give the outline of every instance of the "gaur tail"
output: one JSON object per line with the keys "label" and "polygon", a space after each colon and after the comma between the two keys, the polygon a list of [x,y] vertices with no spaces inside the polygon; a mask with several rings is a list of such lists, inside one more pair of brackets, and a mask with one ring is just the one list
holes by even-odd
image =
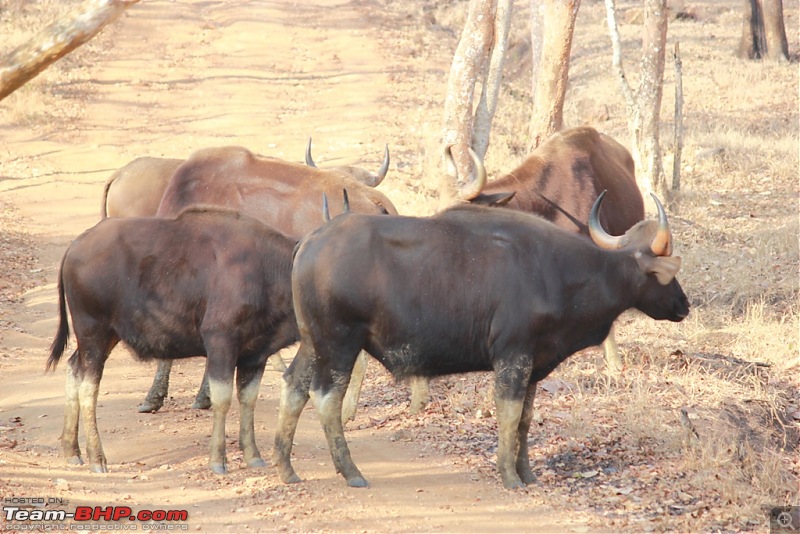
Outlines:
{"label": "gaur tail", "polygon": [[57,287],[58,295],[59,322],[56,335],[52,343],[49,357],[46,366],[46,371],[54,370],[61,358],[66,348],[70,332],[67,314],[66,302],[63,284],[63,260],[59,271],[59,275]]}

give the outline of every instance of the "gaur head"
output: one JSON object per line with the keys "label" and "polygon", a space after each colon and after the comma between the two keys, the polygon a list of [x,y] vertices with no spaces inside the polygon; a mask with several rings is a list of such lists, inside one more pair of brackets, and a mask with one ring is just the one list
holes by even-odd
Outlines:
{"label": "gaur head", "polygon": [[625,251],[632,255],[635,259],[644,277],[638,292],[634,306],[652,318],[658,320],[682,321],[689,313],[689,302],[676,277],[681,265],[681,257],[672,257],[672,237],[669,227],[666,212],[657,197],[651,193],[658,210],[658,221],[648,220],[638,223],[621,236],[612,236],[605,232],[599,221],[599,208],[607,191],[603,191],[598,197],[591,210],[588,224],[590,236],[594,243],[603,249]]}

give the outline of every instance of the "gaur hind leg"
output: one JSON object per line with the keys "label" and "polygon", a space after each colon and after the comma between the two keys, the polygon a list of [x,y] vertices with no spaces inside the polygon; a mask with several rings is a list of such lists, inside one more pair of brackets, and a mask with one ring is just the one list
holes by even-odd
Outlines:
{"label": "gaur hind leg", "polygon": [[232,401],[234,373],[237,361],[237,355],[226,335],[219,333],[204,333],[203,338],[208,356],[207,361],[207,370],[213,422],[210,443],[209,467],[216,474],[227,474],[226,440],[225,429],[226,417]]}
{"label": "gaur hind leg", "polygon": [[309,391],[314,368],[314,353],[306,344],[301,342],[296,355],[282,378],[282,384],[278,419],[273,452],[273,462],[277,468],[281,480],[285,483],[294,483],[302,481],[295,472],[291,464],[291,453],[295,434],[299,418],[309,399]]}
{"label": "gaur hind leg", "polygon": [[78,442],[78,421],[82,418],[86,440],[86,455],[91,471],[99,473],[107,473],[107,462],[97,426],[96,412],[99,384],[102,377],[105,362],[111,349],[116,345],[117,339],[99,327],[85,334],[81,324],[76,326],[76,337],[79,341],[79,349],[75,351],[69,360],[66,385],[66,404],[64,424],[62,435],[62,446],[67,463],[82,464]]}
{"label": "gaur hind leg", "polygon": [[61,438],[63,453],[65,459],[69,464],[82,465],[83,463],[79,446],[79,437],[78,439],[80,414],[79,389],[83,376],[83,372],[78,361],[78,352],[76,349],[68,361],[66,380],[66,396],[64,422]]}
{"label": "gaur hind leg", "polygon": [[265,368],[266,358],[246,362],[238,362],[236,374],[238,398],[240,406],[240,422],[239,445],[243,453],[243,458],[247,467],[266,467],[266,463],[262,458],[255,442],[254,421],[254,411],[258,395],[259,388]]}
{"label": "gaur hind leg", "polygon": [[358,353],[357,347],[352,353],[351,359],[346,356],[350,351],[344,350],[335,350],[336,359],[317,354],[318,362],[312,381],[313,400],[328,443],[331,455],[336,471],[344,477],[350,487],[367,487],[367,482],[353,461],[344,434],[342,420],[342,409],[343,401],[350,379],[350,375]]}

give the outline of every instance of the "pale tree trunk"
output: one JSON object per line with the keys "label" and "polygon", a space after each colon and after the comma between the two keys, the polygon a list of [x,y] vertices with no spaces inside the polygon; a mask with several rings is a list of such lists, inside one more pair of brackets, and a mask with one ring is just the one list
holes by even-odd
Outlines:
{"label": "pale tree trunk", "polygon": [[485,76],[480,99],[476,110],[473,131],[473,148],[482,160],[488,149],[491,127],[497,104],[498,97],[502,79],[502,72],[510,27],[512,8],[512,0],[496,0],[496,9],[493,24],[493,37],[490,55]]}
{"label": "pale tree trunk", "polygon": [[[489,132],[497,100],[511,12],[511,2],[507,0],[470,0],[468,16],[451,65],[445,101],[443,141],[442,147],[453,144],[452,152],[460,181],[472,175],[472,163],[466,148],[481,149],[484,155],[488,146]],[[442,173],[443,178],[440,200],[447,205],[455,196],[451,179]],[[477,116],[472,114],[476,83],[483,83],[481,102],[477,107]],[[493,49],[498,51],[495,55]]]}
{"label": "pale tree trunk", "polygon": [[737,53],[738,57],[745,59],[768,59],[778,61],[788,61],[788,43],[786,35],[783,13],[782,0],[743,0],[743,19],[742,32]]}
{"label": "pale tree trunk", "polygon": [[670,203],[673,204],[673,210],[677,205],[677,195],[680,189],[681,173],[681,162],[684,139],[683,116],[682,63],[680,53],[679,43],[676,42],[673,55],[675,74],[675,105],[674,122],[675,126],[673,143],[674,147],[673,167],[671,193]]}
{"label": "pale tree trunk", "polygon": [[543,141],[562,128],[563,120],[563,107],[567,88],[571,45],[576,18],[581,0],[531,0],[531,47],[533,72],[532,83],[533,107],[530,123],[530,152],[540,145]]}
{"label": "pale tree trunk", "polygon": [[667,16],[666,0],[645,0],[644,7],[643,41],[639,83],[637,90],[633,91],[625,76],[622,60],[621,42],[617,25],[614,0],[605,0],[608,24],[611,36],[613,51],[612,63],[625,99],[632,150],[637,170],[637,180],[643,195],[648,196],[651,192],[662,198],[667,198],[669,191],[663,168],[659,138],[660,111],[663,86],[663,76],[666,54]]}
{"label": "pale tree trunk", "polygon": [[91,39],[104,27],[118,18],[124,10],[140,0],[91,0],[86,2],[78,9],[65,18],[50,24],[28,42],[17,48],[0,60],[0,101],[36,76],[51,64]]}

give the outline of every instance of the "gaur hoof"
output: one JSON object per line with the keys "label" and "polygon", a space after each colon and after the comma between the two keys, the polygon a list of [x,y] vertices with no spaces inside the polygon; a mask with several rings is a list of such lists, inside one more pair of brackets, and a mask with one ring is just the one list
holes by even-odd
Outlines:
{"label": "gaur hoof", "polygon": [[262,468],[267,467],[267,463],[261,458],[254,458],[246,462],[246,466],[249,468]]}
{"label": "gaur hoof", "polygon": [[66,463],[70,465],[83,465],[84,463],[81,457],[79,456],[72,456],[65,459]]}
{"label": "gaur hoof", "polygon": [[225,465],[223,464],[211,464],[210,468],[212,472],[218,475],[226,475],[227,473],[227,469]]}
{"label": "gaur hoof", "polygon": [[359,488],[363,488],[368,487],[368,482],[362,477],[354,477],[347,480],[348,487]]}
{"label": "gaur hoof", "polygon": [[138,413],[154,413],[158,411],[163,405],[163,400],[159,401],[154,401],[146,399],[143,403],[138,406]]}
{"label": "gaur hoof", "polygon": [[504,484],[505,489],[511,490],[522,489],[527,485],[521,481],[523,480],[516,478],[515,480],[503,481],[503,486]]}
{"label": "gaur hoof", "polygon": [[107,468],[105,464],[92,464],[90,468],[91,472],[98,473],[106,473],[108,472]]}
{"label": "gaur hoof", "polygon": [[301,478],[292,471],[289,475],[281,474],[280,477],[283,483],[288,484],[293,484],[297,483],[302,482]]}
{"label": "gaur hoof", "polygon": [[537,482],[537,478],[533,473],[533,472],[528,471],[530,472],[523,472],[519,473],[520,477],[522,481],[523,485],[527,485],[532,484]]}
{"label": "gaur hoof", "polygon": [[193,409],[207,410],[211,408],[211,403],[210,398],[206,397],[202,398],[196,398],[191,407]]}

